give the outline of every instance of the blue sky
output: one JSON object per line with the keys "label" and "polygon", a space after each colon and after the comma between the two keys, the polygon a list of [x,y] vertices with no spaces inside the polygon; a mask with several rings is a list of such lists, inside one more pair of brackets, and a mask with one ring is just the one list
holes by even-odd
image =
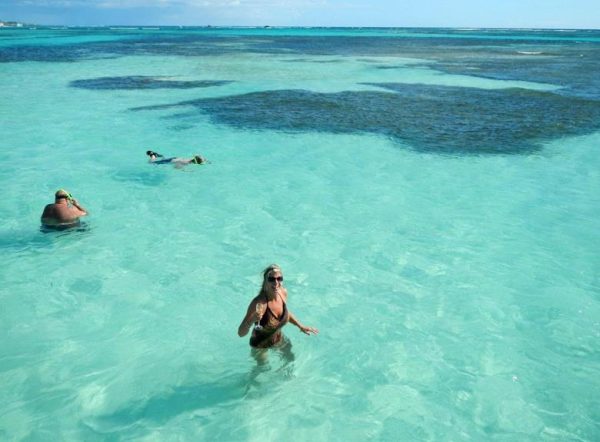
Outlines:
{"label": "blue sky", "polygon": [[600,29],[600,0],[378,0],[33,0],[0,0],[0,20],[53,25],[200,25],[273,26],[377,26],[420,27],[486,27],[585,28]]}

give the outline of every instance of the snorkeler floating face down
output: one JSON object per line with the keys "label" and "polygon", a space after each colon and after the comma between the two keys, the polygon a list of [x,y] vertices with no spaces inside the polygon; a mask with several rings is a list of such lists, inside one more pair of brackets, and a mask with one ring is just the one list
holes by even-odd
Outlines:
{"label": "snorkeler floating face down", "polygon": [[184,166],[188,164],[195,164],[200,165],[210,163],[207,159],[200,155],[195,155],[189,159],[177,157],[164,158],[164,156],[154,151],[148,150],[145,154],[150,158],[150,162],[154,164],[173,164],[179,168]]}

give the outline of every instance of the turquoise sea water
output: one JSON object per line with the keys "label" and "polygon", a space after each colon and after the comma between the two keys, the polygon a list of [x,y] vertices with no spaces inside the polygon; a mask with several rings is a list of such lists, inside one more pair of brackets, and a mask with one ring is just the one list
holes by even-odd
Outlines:
{"label": "turquoise sea water", "polygon": [[[248,28],[72,29],[0,30],[0,127],[2,138],[0,221],[0,440],[355,440],[596,441],[600,439],[600,158],[600,31],[403,29],[252,29]],[[267,367],[258,369],[246,341],[235,334],[249,301],[259,291],[261,270],[273,261],[282,265],[291,309],[302,322],[320,329],[320,335],[307,337],[290,324],[283,330],[293,344],[294,362],[271,350]],[[81,231],[42,233],[38,227],[41,211],[58,187],[70,190],[91,213]],[[144,154],[149,148],[169,156],[205,155],[210,164],[179,169],[148,164]]]}

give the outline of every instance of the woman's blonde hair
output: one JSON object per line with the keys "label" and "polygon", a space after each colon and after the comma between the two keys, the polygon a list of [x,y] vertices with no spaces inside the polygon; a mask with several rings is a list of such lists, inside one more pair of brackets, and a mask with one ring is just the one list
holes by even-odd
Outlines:
{"label": "woman's blonde hair", "polygon": [[269,274],[275,271],[282,273],[282,271],[279,265],[275,264],[271,264],[263,270],[262,275],[263,273],[263,279],[261,289],[258,295],[259,297],[264,294],[266,297],[267,279],[269,275]]}

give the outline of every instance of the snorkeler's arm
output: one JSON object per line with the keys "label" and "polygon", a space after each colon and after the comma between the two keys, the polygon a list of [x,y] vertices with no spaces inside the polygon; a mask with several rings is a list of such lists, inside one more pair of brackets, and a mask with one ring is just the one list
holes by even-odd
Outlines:
{"label": "snorkeler's arm", "polygon": [[246,335],[249,331],[250,327],[258,318],[257,308],[256,307],[257,301],[255,298],[250,304],[247,311],[246,315],[242,321],[238,329],[238,336],[242,337]]}
{"label": "snorkeler's arm", "polygon": [[75,211],[75,215],[79,217],[80,216],[84,216],[88,215],[88,214],[87,210],[80,205],[77,200],[73,198],[72,200],[71,198],[71,203],[73,207],[71,208],[74,213]]}
{"label": "snorkeler's arm", "polygon": [[289,322],[290,322],[295,325],[304,333],[308,335],[313,334],[318,334],[318,329],[315,328],[302,325],[290,311],[288,309],[289,317]]}

